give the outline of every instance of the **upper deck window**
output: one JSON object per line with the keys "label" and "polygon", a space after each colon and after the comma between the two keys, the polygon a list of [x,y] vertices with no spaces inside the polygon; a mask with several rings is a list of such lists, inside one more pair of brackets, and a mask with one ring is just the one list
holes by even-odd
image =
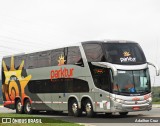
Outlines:
{"label": "upper deck window", "polygon": [[38,63],[38,67],[46,67],[51,66],[51,51],[44,51],[39,53]]}
{"label": "upper deck window", "polygon": [[65,64],[66,64],[65,59],[63,59],[64,57],[64,48],[59,48],[61,49],[56,49],[51,51],[51,65],[54,66],[59,66],[57,65],[61,62],[59,60],[62,58],[64,62],[62,63]]}
{"label": "upper deck window", "polygon": [[37,68],[38,66],[38,53],[31,53],[33,54],[28,54],[27,59],[27,68],[30,69]]}
{"label": "upper deck window", "polygon": [[102,49],[100,44],[83,44],[84,49],[86,56],[86,57],[89,63],[90,62],[102,62],[103,60],[103,54]]}
{"label": "upper deck window", "polygon": [[67,60],[67,64],[70,64],[79,65],[83,66],[83,62],[79,47],[68,47]]}
{"label": "upper deck window", "polygon": [[146,63],[146,59],[142,50],[140,46],[138,45],[140,44],[134,43],[105,43],[103,47],[105,48],[106,57],[107,61],[108,62],[116,64],[125,64],[129,65],[136,64],[141,64]]}

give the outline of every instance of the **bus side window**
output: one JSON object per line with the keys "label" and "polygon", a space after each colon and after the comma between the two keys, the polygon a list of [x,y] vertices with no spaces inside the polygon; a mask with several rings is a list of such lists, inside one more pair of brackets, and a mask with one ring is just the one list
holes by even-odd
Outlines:
{"label": "bus side window", "polygon": [[23,68],[26,69],[26,56],[24,55],[20,55],[22,56],[15,56],[14,59],[15,65],[15,69],[18,69],[23,61],[24,61],[24,63]]}
{"label": "bus side window", "polygon": [[[4,61],[6,65],[8,71],[9,69],[10,71],[11,61],[11,57],[6,57],[8,58],[3,58]],[[3,68],[3,67],[2,66],[2,68]]]}
{"label": "bus side window", "polygon": [[[8,70],[10,70],[11,58],[9,57],[5,58],[3,58],[4,63],[5,62],[7,69]],[[2,76],[1,74],[2,80],[2,84],[6,83],[5,82],[5,77],[4,73],[5,69],[3,68],[3,64],[2,66]]]}
{"label": "bus side window", "polygon": [[[64,48],[60,48],[62,49],[56,49],[51,51],[51,65],[54,66],[58,66],[59,62],[58,61],[61,56],[64,58]],[[65,62],[64,63],[65,65]]]}
{"label": "bus side window", "polygon": [[79,47],[68,47],[67,60],[67,64],[71,64],[75,65],[84,66],[82,58]]}
{"label": "bus side window", "polygon": [[104,61],[104,57],[102,49],[100,44],[83,44],[83,47],[87,58],[88,62],[100,62]]}
{"label": "bus side window", "polygon": [[28,54],[27,61],[27,66],[28,64],[27,68],[30,69],[37,68],[38,66],[38,53],[31,53],[33,54]]}
{"label": "bus side window", "polygon": [[38,62],[38,67],[46,67],[51,66],[51,51],[43,51],[45,52],[41,52],[39,53]]}
{"label": "bus side window", "polygon": [[64,80],[65,84],[65,92],[68,93],[74,93],[85,92],[89,92],[89,86],[87,81],[79,79],[66,79]]}

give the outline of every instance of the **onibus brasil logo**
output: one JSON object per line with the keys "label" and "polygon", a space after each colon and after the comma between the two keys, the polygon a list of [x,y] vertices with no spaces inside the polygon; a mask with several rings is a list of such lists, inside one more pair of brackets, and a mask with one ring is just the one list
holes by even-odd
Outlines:
{"label": "onibus brasil logo", "polygon": [[2,61],[4,76],[5,76],[5,80],[2,85],[2,91],[4,95],[4,101],[10,101],[12,102],[7,104],[12,104],[10,103],[14,102],[14,101],[16,97],[21,97],[22,99],[26,97],[28,95],[26,95],[24,90],[26,86],[31,79],[31,77],[33,76],[29,75],[25,77],[22,76],[22,70],[25,70],[23,69],[24,63],[24,59],[21,63],[18,68],[19,69],[15,69],[14,64],[14,58],[12,55],[11,60],[10,69],[8,69],[4,60]]}
{"label": "onibus brasil logo", "polygon": [[131,56],[130,52],[125,51],[124,53],[123,51],[123,56],[125,57],[121,57],[120,60],[122,62],[136,62],[136,58],[135,57],[131,57]]}
{"label": "onibus brasil logo", "polygon": [[[51,82],[53,79],[64,78],[71,78],[73,75],[74,68],[71,68],[69,69],[65,67],[63,69],[62,67],[59,69],[54,69],[50,71],[50,76]],[[64,65],[66,60],[65,61],[64,56],[61,55],[58,60],[58,66],[60,66]]]}

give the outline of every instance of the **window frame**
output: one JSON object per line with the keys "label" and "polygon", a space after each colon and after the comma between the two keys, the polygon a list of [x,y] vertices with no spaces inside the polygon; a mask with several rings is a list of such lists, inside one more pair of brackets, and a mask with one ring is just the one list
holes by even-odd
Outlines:
{"label": "window frame", "polygon": [[[102,62],[106,61],[105,58],[105,56],[102,45],[101,43],[84,43],[83,46],[84,51],[88,62]],[[101,59],[102,60],[96,59],[98,60],[93,59],[95,60],[91,59],[93,60],[89,59],[90,58],[86,55],[88,55],[86,51],[85,46],[90,46],[91,45],[98,45],[101,49],[101,54],[102,52],[101,56],[102,54]],[[97,56],[98,57],[101,55]],[[94,50],[93,48],[92,50]],[[94,46],[94,48],[95,48],[95,47]],[[87,50],[88,50],[88,49],[87,48]],[[98,52],[99,52],[99,51],[98,50]]]}
{"label": "window frame", "polygon": [[[67,47],[66,50],[67,50],[66,53],[67,51],[66,56],[67,57],[66,60],[67,60],[66,63],[68,65],[78,65],[83,67],[84,65],[83,60],[79,46],[70,46],[72,47]],[[69,55],[71,54],[73,54],[71,53],[69,54],[70,51],[68,50],[70,49],[74,49],[75,48],[76,53],[74,53],[76,55]],[[71,62],[69,62],[69,59],[71,59],[74,57],[75,58],[76,57],[80,59],[76,60],[78,61],[74,60],[70,60],[73,61]],[[75,61],[77,62],[73,62],[74,61]],[[74,50],[72,50],[72,51],[73,51]],[[70,57],[71,57],[72,58],[70,58]]]}

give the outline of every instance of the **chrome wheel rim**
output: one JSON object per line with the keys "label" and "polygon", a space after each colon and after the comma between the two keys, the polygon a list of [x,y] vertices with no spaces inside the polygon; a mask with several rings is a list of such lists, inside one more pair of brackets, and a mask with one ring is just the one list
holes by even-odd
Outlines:
{"label": "chrome wheel rim", "polygon": [[22,106],[21,102],[18,102],[17,107],[18,111],[21,111],[22,107]]}
{"label": "chrome wheel rim", "polygon": [[86,111],[87,113],[91,111],[92,107],[90,103],[87,103],[86,106]]}
{"label": "chrome wheel rim", "polygon": [[27,103],[26,105],[26,109],[29,113],[31,109],[31,107],[30,103]]}
{"label": "chrome wheel rim", "polygon": [[76,113],[78,108],[78,105],[75,103],[73,103],[72,108],[73,113]]}

